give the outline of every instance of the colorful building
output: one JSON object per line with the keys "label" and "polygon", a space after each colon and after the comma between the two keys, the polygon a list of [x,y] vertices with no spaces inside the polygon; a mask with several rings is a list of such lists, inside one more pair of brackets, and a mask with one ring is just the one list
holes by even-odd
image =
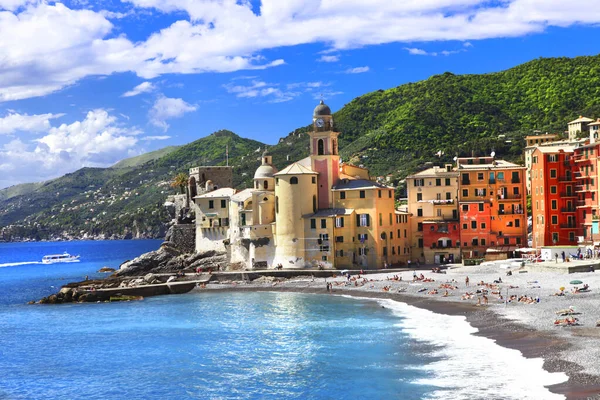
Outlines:
{"label": "colorful building", "polygon": [[579,244],[589,245],[593,245],[598,242],[600,235],[598,235],[598,161],[598,154],[600,147],[598,143],[594,143],[592,138],[589,144],[575,148],[572,162],[574,174],[576,181],[577,203],[576,207],[577,213]]}
{"label": "colorful building", "polygon": [[534,150],[539,146],[552,145],[553,142],[559,140],[559,135],[555,134],[550,134],[546,133],[546,134],[533,135],[525,137],[526,146],[524,152],[524,156],[526,171],[526,177],[527,193],[531,195],[531,177],[530,173],[532,164],[531,161],[531,155]]}
{"label": "colorful building", "polygon": [[578,203],[578,195],[577,186],[579,181],[573,171],[574,165],[573,158],[574,146],[564,145],[560,146],[545,146],[536,148],[532,154],[532,165],[531,169],[532,185],[531,201],[533,230],[532,239],[532,247],[576,245],[579,227],[577,223]]}
{"label": "colorful building", "polygon": [[457,170],[459,174],[459,184],[458,197],[460,217],[460,237],[462,258],[482,258],[489,252],[504,253],[508,256],[513,256],[517,247],[521,247],[527,244],[526,188],[525,177],[525,167],[491,157],[475,157],[471,158],[457,158]]}
{"label": "colorful building", "polygon": [[458,206],[458,172],[454,170],[452,164],[448,164],[443,167],[436,166],[407,177],[408,209],[411,215],[411,228],[413,233],[411,246],[413,250],[413,257],[427,264],[451,263],[460,261],[460,232]]}
{"label": "colorful building", "polygon": [[[387,265],[404,265],[411,259],[409,214],[395,209],[394,188],[371,179],[367,169],[347,164],[342,164],[338,152],[338,136],[329,107],[322,102],[315,109],[313,115],[313,128],[309,135],[310,155],[278,171],[274,167],[270,156],[263,154],[260,166],[255,173],[253,188],[238,192],[230,188],[223,188],[196,196],[197,251],[216,249],[228,251],[232,262],[246,268],[270,268],[279,266],[288,269],[325,267],[342,269],[359,268],[383,268]],[[221,207],[224,200],[228,207]]]}

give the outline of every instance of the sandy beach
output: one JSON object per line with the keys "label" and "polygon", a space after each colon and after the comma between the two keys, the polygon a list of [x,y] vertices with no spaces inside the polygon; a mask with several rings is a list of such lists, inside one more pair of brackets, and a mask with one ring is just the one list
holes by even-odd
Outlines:
{"label": "sandy beach", "polygon": [[[327,294],[326,282],[331,284],[331,295],[344,295],[395,300],[438,313],[464,316],[469,323],[479,330],[477,334],[493,339],[502,346],[521,351],[525,357],[544,359],[544,369],[550,372],[565,372],[569,377],[567,382],[549,387],[553,392],[563,394],[569,399],[600,398],[600,327],[595,326],[600,317],[600,274],[593,272],[565,274],[553,272],[540,272],[526,266],[521,272],[515,268],[511,276],[506,276],[507,269],[502,268],[499,263],[488,263],[477,266],[454,266],[443,273],[436,273],[426,270],[372,273],[348,278],[335,272],[328,278],[299,277],[287,280],[267,277],[263,277],[251,282],[229,282],[213,283],[197,288],[196,292],[211,290],[287,291]],[[582,288],[585,283],[591,290],[574,294],[574,287]],[[568,325],[564,320],[568,317],[576,319],[576,325]],[[571,310],[568,315],[556,314],[561,310]],[[578,279],[582,284],[569,284]],[[464,280],[469,276],[468,286]]]}

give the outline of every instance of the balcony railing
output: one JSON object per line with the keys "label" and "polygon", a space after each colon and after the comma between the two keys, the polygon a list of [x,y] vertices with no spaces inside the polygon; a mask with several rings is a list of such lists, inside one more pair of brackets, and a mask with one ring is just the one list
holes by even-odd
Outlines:
{"label": "balcony railing", "polygon": [[561,182],[571,182],[575,180],[576,179],[572,176],[561,176],[557,179]]}
{"label": "balcony railing", "polygon": [[470,185],[470,180],[461,180],[461,185]]}
{"label": "balcony railing", "polygon": [[577,194],[573,192],[570,193],[566,192],[562,192],[561,191],[560,196],[564,198],[567,197],[577,197]]}
{"label": "balcony railing", "polygon": [[501,201],[504,200],[519,200],[522,198],[521,194],[506,194],[502,195],[497,195],[497,199]]}
{"label": "balcony railing", "polygon": [[578,227],[576,223],[567,223],[565,224],[560,224],[560,228],[563,229],[574,229]]}
{"label": "balcony railing", "polygon": [[576,208],[574,207],[564,207],[566,208],[561,208],[561,212],[566,213],[572,213],[576,212]]}
{"label": "balcony railing", "polygon": [[456,246],[450,245],[444,245],[440,246],[439,244],[434,243],[429,247],[432,249],[441,249],[456,248]]}
{"label": "balcony railing", "polygon": [[521,182],[520,178],[513,178],[512,180],[511,178],[511,183],[515,184],[520,183],[521,183]]}
{"label": "balcony railing", "polygon": [[522,210],[514,210],[506,209],[504,210],[498,210],[497,214],[500,215],[520,215],[524,214],[524,211]]}

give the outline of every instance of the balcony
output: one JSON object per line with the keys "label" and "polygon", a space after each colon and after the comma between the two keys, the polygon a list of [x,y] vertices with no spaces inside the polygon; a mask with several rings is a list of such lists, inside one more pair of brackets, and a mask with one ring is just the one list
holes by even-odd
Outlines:
{"label": "balcony", "polygon": [[575,180],[576,179],[572,176],[561,176],[557,179],[561,182],[574,182]]}
{"label": "balcony", "polygon": [[561,192],[560,195],[561,198],[573,198],[577,197],[577,194],[573,192],[570,193],[566,192]]}
{"label": "balcony", "polygon": [[517,184],[522,182],[521,181],[520,178],[513,178],[512,180],[511,178],[511,183],[513,184]]}
{"label": "balcony", "polygon": [[576,208],[574,207],[564,207],[566,208],[561,208],[561,212],[566,213],[574,213],[576,212]]}
{"label": "balcony", "polygon": [[560,228],[563,229],[574,229],[578,228],[577,224],[573,222],[572,223],[560,224]]}
{"label": "balcony", "polygon": [[470,180],[461,180],[461,185],[470,185]]}
{"label": "balcony", "polygon": [[495,184],[496,182],[496,180],[494,179],[489,179],[488,182],[490,184]]}
{"label": "balcony", "polygon": [[505,209],[503,210],[498,210],[497,213],[499,215],[520,215],[524,214],[524,211],[522,210],[509,210]]}
{"label": "balcony", "polygon": [[436,243],[432,243],[434,244],[431,244],[430,249],[449,249],[456,248],[456,246],[453,246],[450,244],[440,246],[440,245]]}
{"label": "balcony", "polygon": [[521,194],[506,194],[502,195],[497,195],[497,200],[502,201],[508,201],[521,200],[522,198]]}

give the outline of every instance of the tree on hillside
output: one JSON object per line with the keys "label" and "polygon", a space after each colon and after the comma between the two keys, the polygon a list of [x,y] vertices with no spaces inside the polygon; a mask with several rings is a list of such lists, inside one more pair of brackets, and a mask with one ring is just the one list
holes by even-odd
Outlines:
{"label": "tree on hillside", "polygon": [[185,190],[187,186],[188,182],[188,178],[187,174],[186,174],[182,172],[182,173],[177,174],[173,179],[171,183],[171,187],[175,188],[179,187],[180,191],[181,194],[185,194]]}

